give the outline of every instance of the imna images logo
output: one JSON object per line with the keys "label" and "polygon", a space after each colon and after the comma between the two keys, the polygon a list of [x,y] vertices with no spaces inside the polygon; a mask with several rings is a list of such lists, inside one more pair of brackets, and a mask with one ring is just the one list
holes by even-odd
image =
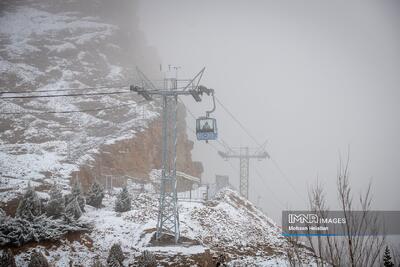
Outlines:
{"label": "imna images logo", "polygon": [[343,224],[347,223],[345,217],[341,216],[339,215],[341,214],[332,214],[326,217],[319,217],[317,214],[313,213],[288,213],[288,223],[291,224],[299,223],[300,224]]}
{"label": "imna images logo", "polygon": [[290,224],[299,223],[303,223],[301,224],[307,223],[311,224],[312,223],[318,223],[318,216],[315,214],[288,214],[288,221]]}

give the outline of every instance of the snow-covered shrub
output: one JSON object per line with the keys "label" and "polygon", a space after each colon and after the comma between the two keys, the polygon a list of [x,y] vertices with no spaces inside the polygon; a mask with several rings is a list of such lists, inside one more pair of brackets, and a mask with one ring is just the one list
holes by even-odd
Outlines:
{"label": "snow-covered shrub", "polygon": [[140,256],[139,256],[137,261],[137,265],[143,267],[156,267],[157,265],[155,256],[153,253],[146,250],[145,251],[144,250]]}
{"label": "snow-covered shrub", "polygon": [[41,202],[38,196],[33,187],[29,184],[27,190],[24,195],[20,201],[16,211],[16,217],[25,219],[30,220],[34,219],[33,218],[41,215]]}
{"label": "snow-covered shrub", "polygon": [[63,198],[63,195],[61,190],[59,186],[55,183],[54,183],[51,187],[49,191],[50,199],[56,199]]}
{"label": "snow-covered shrub", "polygon": [[122,263],[125,257],[124,257],[120,244],[116,243],[111,246],[107,260],[107,264],[109,267],[122,266]]}
{"label": "snow-covered shrub", "polygon": [[86,202],[84,197],[83,197],[80,185],[76,182],[73,185],[71,192],[71,194],[66,195],[65,198],[65,204],[66,206],[75,199],[76,199],[79,205],[81,211],[83,212],[86,210],[84,209]]}
{"label": "snow-covered shrub", "polygon": [[28,267],[49,267],[49,264],[45,256],[40,252],[34,251],[31,255],[30,264],[29,262]]}
{"label": "snow-covered shrub", "polygon": [[64,198],[60,198],[62,199],[50,199],[47,204],[46,207],[46,214],[48,217],[59,218],[62,216],[65,210],[65,205]]}
{"label": "snow-covered shrub", "polygon": [[92,265],[91,267],[104,267],[104,265],[102,264],[100,260],[95,260]]}
{"label": "snow-covered shrub", "polygon": [[65,206],[66,206],[75,199],[75,196],[71,193],[64,195],[64,200]]}
{"label": "snow-covered shrub", "polygon": [[78,219],[81,217],[82,213],[81,209],[76,198],[75,198],[66,206],[65,211],[66,215],[71,219]]}
{"label": "snow-covered shrub", "polygon": [[46,206],[46,215],[49,217],[58,218],[62,216],[65,210],[65,201],[64,199],[61,191],[57,185],[53,185],[50,190],[49,192],[50,198]]}
{"label": "snow-covered shrub", "polygon": [[87,204],[97,208],[100,208],[102,204],[102,201],[104,197],[104,189],[96,180],[91,186],[87,194],[87,199],[86,197]]}
{"label": "snow-covered shrub", "polygon": [[120,212],[125,212],[131,210],[131,198],[128,191],[126,187],[124,187],[118,195],[115,204],[115,211]]}
{"label": "snow-covered shrub", "polygon": [[116,259],[114,258],[112,258],[108,260],[107,263],[107,267],[123,267],[122,263],[121,263]]}
{"label": "snow-covered shrub", "polygon": [[0,223],[1,225],[6,218],[7,217],[5,211],[4,210],[0,208]]}
{"label": "snow-covered shrub", "polygon": [[4,250],[0,251],[0,267],[16,267],[15,259],[13,254],[11,250],[12,249],[6,249],[8,250]]}
{"label": "snow-covered shrub", "polygon": [[1,208],[0,209],[0,218],[6,217],[6,215],[5,211]]}
{"label": "snow-covered shrub", "polygon": [[30,220],[28,220],[21,218],[14,218],[7,216],[0,225],[0,246],[13,245],[19,246],[32,241],[38,242],[46,240],[55,240],[59,239],[67,233],[70,232],[84,231],[89,229],[89,226],[81,223],[73,222],[67,223],[61,219],[53,220],[43,215]]}

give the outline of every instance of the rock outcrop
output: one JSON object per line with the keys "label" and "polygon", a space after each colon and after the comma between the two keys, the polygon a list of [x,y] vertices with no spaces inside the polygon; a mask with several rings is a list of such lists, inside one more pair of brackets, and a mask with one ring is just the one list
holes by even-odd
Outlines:
{"label": "rock outcrop", "polygon": [[[106,176],[115,176],[114,184],[121,187],[126,181],[125,176],[133,177],[145,182],[149,182],[149,174],[152,169],[160,169],[162,158],[162,122],[159,116],[158,118],[151,122],[148,127],[134,137],[129,139],[119,141],[113,144],[101,146],[98,154],[94,156],[94,160],[80,167],[80,171],[73,173],[72,181],[79,178],[83,187],[87,188],[95,178],[101,182],[105,183]],[[186,123],[185,119],[186,115],[186,111],[184,105],[179,105],[178,112],[178,133],[177,156],[177,170],[184,172],[193,176],[200,177],[203,171],[202,163],[198,162],[193,162],[192,157],[193,141],[188,139]]]}

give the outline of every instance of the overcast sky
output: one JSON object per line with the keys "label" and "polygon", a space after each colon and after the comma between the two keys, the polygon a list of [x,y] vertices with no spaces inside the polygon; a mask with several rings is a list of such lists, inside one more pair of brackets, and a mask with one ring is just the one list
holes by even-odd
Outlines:
{"label": "overcast sky", "polygon": [[[183,0],[155,1],[141,0],[139,7],[140,28],[144,31],[149,44],[157,48],[163,63],[181,66],[179,73],[180,78],[194,76],[203,66],[207,67],[202,84],[215,89],[218,97],[237,117],[261,143],[268,139],[267,150],[283,171],[285,178],[271,160],[252,161],[250,169],[250,199],[256,203],[258,198],[263,209],[275,219],[279,219],[281,209],[286,206],[298,209],[306,207],[307,187],[319,179],[326,187],[333,208],[336,195],[335,187],[339,153],[345,155],[350,146],[350,158],[351,180],[356,194],[365,189],[369,181],[373,182],[374,202],[377,209],[396,210],[400,208],[400,42],[400,1],[205,1]],[[205,169],[203,179],[209,181],[214,179],[215,174],[228,174],[233,185],[238,185],[238,160],[231,160],[233,167],[218,156],[213,148],[203,142],[195,142],[194,158],[203,162]],[[214,116],[218,119],[219,136],[231,146],[252,146],[256,145],[218,105]],[[211,102],[205,101],[199,104],[188,98],[184,102],[198,116],[204,114],[204,110],[211,106]],[[295,186],[296,192],[291,188],[285,177]],[[188,122],[194,129],[194,121],[189,117]],[[261,178],[256,174],[256,170],[262,174]]]}

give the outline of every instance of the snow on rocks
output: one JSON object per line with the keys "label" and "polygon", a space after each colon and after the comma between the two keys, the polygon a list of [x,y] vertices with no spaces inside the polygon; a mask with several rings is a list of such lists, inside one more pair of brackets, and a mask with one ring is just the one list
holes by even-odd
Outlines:
{"label": "snow on rocks", "polygon": [[[80,238],[63,240],[59,245],[48,248],[40,247],[48,258],[50,263],[57,267],[73,265],[84,266],[90,266],[96,259],[105,264],[110,247],[115,243],[120,244],[125,257],[124,266],[133,265],[144,251],[148,251],[154,254],[159,264],[180,264],[184,261],[189,265],[198,263],[206,257],[218,256],[222,254],[226,255],[230,266],[289,266],[286,258],[285,249],[289,245],[285,239],[281,237],[279,227],[252,204],[240,196],[234,191],[227,189],[217,194],[215,199],[201,203],[181,202],[179,206],[182,243],[178,244],[171,243],[161,244],[152,243],[156,228],[158,204],[158,194],[146,192],[132,196],[132,211],[118,212],[114,211],[115,196],[106,195],[103,201],[104,207],[97,209],[88,205],[85,207],[86,211],[78,221],[93,225],[91,232],[80,236]],[[312,258],[303,248],[300,252],[306,263],[313,267]],[[16,257],[21,266],[26,266],[24,260],[27,252],[21,253]]]}
{"label": "snow on rocks", "polygon": [[[39,48],[30,43],[33,42],[32,35],[44,37],[50,34],[55,35],[64,31],[69,31],[76,34],[71,39],[77,42],[82,43],[89,41],[93,39],[110,35],[114,27],[110,25],[91,20],[79,20],[79,17],[66,13],[54,14],[34,8],[26,6],[21,6],[14,12],[6,12],[0,18],[0,34],[10,37],[11,43],[6,45],[7,53],[13,58],[17,58],[25,54],[40,51]],[[64,51],[67,47],[63,46],[52,46],[46,49]],[[92,32],[90,36],[84,32],[88,30]],[[68,48],[74,47],[71,43]]]}
{"label": "snow on rocks", "polygon": [[182,216],[190,216],[191,225],[186,225],[181,229],[194,238],[199,238],[203,242],[212,246],[236,247],[240,246],[245,247],[253,247],[269,245],[276,247],[281,247],[285,240],[281,237],[279,227],[257,209],[249,202],[230,189],[226,189],[218,194],[215,199],[207,202],[203,205],[195,206],[187,214],[183,213]]}
{"label": "snow on rocks", "polygon": [[[89,164],[102,145],[107,145],[133,137],[147,127],[150,122],[159,116],[157,107],[150,104],[139,104],[135,97],[127,94],[102,97],[63,97],[0,101],[0,124],[3,130],[0,134],[0,202],[6,202],[18,197],[22,188],[26,187],[26,181],[30,180],[42,183],[55,180],[64,187],[68,187],[71,173],[78,170],[80,165]],[[128,84],[126,74],[130,71],[116,59],[121,53],[115,40],[119,30],[118,26],[102,22],[100,18],[86,16],[77,12],[65,12],[51,13],[41,5],[27,4],[17,3],[12,7],[5,9],[0,15],[0,75],[3,87],[15,91],[36,90],[35,95],[64,93],[50,90],[118,84]],[[124,104],[125,107],[94,112],[66,113],[50,113],[54,112],[113,107]],[[91,90],[94,94],[100,90]],[[77,91],[83,93],[88,91]]]}

